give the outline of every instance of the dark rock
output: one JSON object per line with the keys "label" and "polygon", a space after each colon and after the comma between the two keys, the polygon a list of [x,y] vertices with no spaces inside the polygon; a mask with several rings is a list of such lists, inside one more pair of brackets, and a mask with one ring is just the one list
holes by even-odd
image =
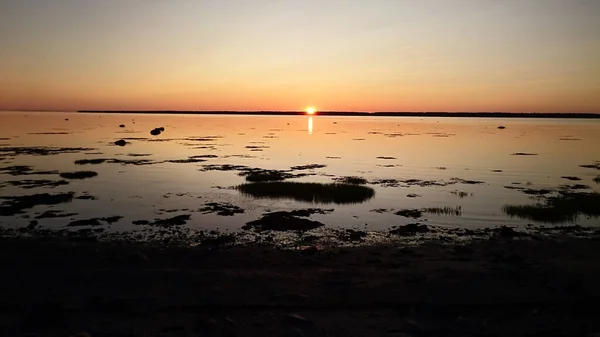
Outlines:
{"label": "dark rock", "polygon": [[152,135],[156,136],[161,134],[164,129],[165,128],[156,128],[150,131],[151,136]]}
{"label": "dark rock", "polygon": [[120,146],[124,146],[128,143],[125,140],[121,139],[122,140],[118,140],[114,142],[115,145]]}
{"label": "dark rock", "polygon": [[423,211],[422,210],[414,209],[404,209],[406,210],[401,210],[396,212],[395,214],[398,215],[405,217],[414,218],[418,218],[422,216],[423,215]]}
{"label": "dark rock", "polygon": [[119,126],[120,128],[124,128],[126,126],[124,124],[120,124]]}
{"label": "dark rock", "polygon": [[391,230],[390,231],[391,234],[406,236],[414,235],[418,233],[425,233],[429,232],[429,228],[425,225],[422,225],[418,223],[411,223],[413,224],[408,224],[403,226],[399,226]]}
{"label": "dark rock", "polygon": [[339,237],[341,240],[346,241],[362,241],[367,235],[367,233],[360,230],[348,229],[342,233]]}
{"label": "dark rock", "polygon": [[503,126],[498,126],[498,129],[504,129],[507,127]]}
{"label": "dark rock", "polygon": [[498,235],[502,238],[507,238],[511,239],[517,235],[517,233],[510,227],[505,226],[501,226],[498,231]]}

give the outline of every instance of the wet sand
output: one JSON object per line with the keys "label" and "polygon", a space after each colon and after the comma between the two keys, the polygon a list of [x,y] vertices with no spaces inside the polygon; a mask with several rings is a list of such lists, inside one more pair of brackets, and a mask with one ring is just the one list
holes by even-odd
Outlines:
{"label": "wet sand", "polygon": [[320,249],[315,247],[292,251],[266,246],[249,245],[226,248],[205,247],[187,248],[143,244],[75,241],[55,239],[0,239],[0,336],[68,336],[82,331],[95,336],[591,336],[600,332],[598,300],[600,296],[600,237],[596,234],[586,238],[533,236],[525,239],[494,238],[474,241],[465,245],[431,240],[419,246],[394,246],[386,245]]}

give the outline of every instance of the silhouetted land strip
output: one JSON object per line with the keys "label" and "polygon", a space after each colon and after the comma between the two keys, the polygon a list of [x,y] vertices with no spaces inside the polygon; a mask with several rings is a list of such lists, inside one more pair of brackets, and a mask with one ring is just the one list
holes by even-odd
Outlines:
{"label": "silhouetted land strip", "polygon": [[[336,111],[319,111],[316,115],[323,116],[359,116],[382,117],[447,117],[510,118],[573,118],[600,119],[600,113],[523,113],[501,112],[358,112]],[[210,115],[273,115],[277,116],[306,115],[305,111],[173,111],[169,110],[155,111],[137,111],[133,110],[129,111],[125,110],[120,111],[112,110],[108,111],[98,110],[79,110],[78,113],[116,113],[139,114],[187,114]]]}

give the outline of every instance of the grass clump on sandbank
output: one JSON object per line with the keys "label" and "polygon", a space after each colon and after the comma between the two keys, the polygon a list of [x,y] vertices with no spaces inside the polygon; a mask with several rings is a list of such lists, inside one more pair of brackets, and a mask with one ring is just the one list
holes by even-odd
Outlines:
{"label": "grass clump on sandbank", "polygon": [[349,184],[331,183],[326,184],[321,183],[288,182],[283,181],[279,182],[261,182],[241,184],[236,188],[243,194],[257,198],[290,199],[303,202],[322,203],[350,204],[363,202],[374,197],[375,191],[371,188],[365,186]]}

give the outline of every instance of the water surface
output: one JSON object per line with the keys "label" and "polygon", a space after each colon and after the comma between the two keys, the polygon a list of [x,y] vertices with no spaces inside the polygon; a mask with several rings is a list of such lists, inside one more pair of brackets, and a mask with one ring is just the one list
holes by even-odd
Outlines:
{"label": "water surface", "polygon": [[[478,228],[502,225],[519,226],[538,222],[507,215],[503,210],[504,205],[527,205],[539,202],[539,197],[523,191],[545,189],[556,191],[559,186],[579,184],[584,192],[600,191],[600,184],[594,181],[600,170],[579,165],[595,165],[600,159],[600,121],[571,119],[432,118],[408,117],[238,116],[42,113],[2,112],[0,116],[0,167],[27,165],[38,171],[55,172],[42,175],[11,175],[6,170],[0,173],[0,198],[46,193],[74,192],[76,197],[91,196],[55,205],[38,205],[19,214],[1,215],[0,222],[4,227],[21,227],[47,210],[59,210],[72,215],[65,217],[39,219],[40,227],[63,228],[73,220],[114,216],[122,216],[119,220],[107,226],[113,231],[139,229],[132,221],[161,219],[181,215],[191,215],[185,226],[225,230],[239,230],[246,222],[258,219],[264,212],[308,208],[334,209],[331,213],[310,216],[332,227],[380,230],[417,221],[434,225]],[[376,194],[364,202],[323,204],[286,199],[256,198],[241,193],[235,187],[246,182],[239,170],[214,170],[225,164],[276,170],[288,170],[292,167],[319,164],[324,167],[290,170],[295,174],[309,174],[288,181],[329,183],[340,177],[357,176],[365,178]],[[61,185],[34,187],[9,182],[28,180],[63,180],[58,173],[86,170],[97,172],[97,176],[86,179],[67,180]],[[396,215],[401,209],[421,209],[433,207],[459,209],[459,215],[426,213],[420,220]],[[230,216],[217,215],[206,208],[206,203],[225,203],[243,210]],[[23,149],[32,147],[72,148],[68,153],[29,153]],[[600,224],[597,218],[580,215],[568,222],[587,226]],[[75,161],[84,159],[108,159],[100,164],[76,165]],[[149,133],[158,126],[166,130],[156,137]],[[128,143],[118,147],[113,143],[122,138]],[[405,181],[394,185],[393,180]]]}

